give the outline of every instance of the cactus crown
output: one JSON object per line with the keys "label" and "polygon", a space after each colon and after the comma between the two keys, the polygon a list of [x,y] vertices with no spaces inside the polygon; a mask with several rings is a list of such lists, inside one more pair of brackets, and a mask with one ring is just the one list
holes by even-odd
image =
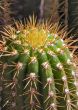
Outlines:
{"label": "cactus crown", "polygon": [[[30,25],[32,26],[28,26],[21,32],[23,33],[19,32],[18,34],[18,30],[17,33],[18,35],[19,33],[19,37],[16,38],[16,40],[20,40],[23,45],[24,43],[24,46],[27,45],[31,46],[33,49],[36,48],[38,48],[45,45],[47,38],[47,29],[45,32],[44,27],[39,27],[39,25],[36,29],[35,25]],[[23,35],[20,36],[21,33]]]}
{"label": "cactus crown", "polygon": [[9,27],[5,28],[5,32],[3,32],[3,43],[1,40],[0,59],[1,70],[0,77],[0,85],[1,97],[2,98],[1,103],[1,109],[2,107],[6,110],[15,110],[13,109],[20,110],[18,109],[24,110],[22,109],[31,110],[63,110],[77,110],[78,106],[78,79],[75,77],[78,77],[75,70],[76,66],[73,61],[73,51],[71,52],[69,51],[68,46],[61,37],[57,34],[55,26],[44,24],[37,24],[35,18],[31,19],[30,17],[30,22],[29,22],[25,25],[20,24],[16,23],[16,28]]}
{"label": "cactus crown", "polygon": [[26,26],[25,24],[25,26],[19,23],[16,23],[16,25],[17,29],[15,29],[11,27],[9,27],[9,31],[8,32],[5,30],[7,34],[7,36],[11,39],[12,39],[16,42],[17,42],[26,48],[28,47],[26,46],[28,46],[34,49],[40,48],[46,46],[44,45],[48,45],[47,44],[51,39],[51,42],[54,41],[55,37],[58,36],[55,32],[55,35],[54,32],[50,33],[50,29],[51,31],[50,26],[49,28],[47,24],[46,26],[43,22],[42,26],[41,24],[37,24],[36,22],[36,18],[35,20],[34,16],[32,20],[31,16],[28,22]]}

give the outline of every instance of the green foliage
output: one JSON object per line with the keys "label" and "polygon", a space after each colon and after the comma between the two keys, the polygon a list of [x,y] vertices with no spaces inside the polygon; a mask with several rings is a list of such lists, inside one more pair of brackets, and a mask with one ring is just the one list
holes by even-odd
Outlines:
{"label": "green foliage", "polygon": [[62,39],[57,33],[55,26],[49,26],[44,24],[36,24],[36,21],[30,18],[30,22],[27,23],[29,24],[22,25],[21,22],[19,26],[17,22],[16,24],[16,28],[11,27],[7,27],[3,33],[3,42],[1,42],[0,57],[0,103],[1,109],[3,106],[3,110],[77,110],[78,106],[78,82],[76,76],[77,76],[76,71],[76,67],[73,61],[73,56],[71,52],[69,51],[67,43],[63,40],[63,36]]}

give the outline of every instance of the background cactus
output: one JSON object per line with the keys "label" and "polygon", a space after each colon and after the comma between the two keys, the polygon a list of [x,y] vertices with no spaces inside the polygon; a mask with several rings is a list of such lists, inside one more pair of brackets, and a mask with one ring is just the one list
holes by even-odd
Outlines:
{"label": "background cactus", "polygon": [[[73,0],[69,1],[68,2],[68,16],[69,14],[68,19],[69,17],[68,22],[69,30],[72,29],[72,32],[71,33],[78,35],[78,13],[77,15],[78,9],[78,1],[76,0],[75,1]],[[76,36],[76,38],[77,38],[77,37]]]}
{"label": "background cactus", "polygon": [[58,10],[60,18],[60,22],[62,25],[63,26],[67,26],[68,33],[70,30],[70,35],[74,35],[76,36],[73,36],[77,38],[76,34],[77,36],[78,34],[78,13],[77,15],[78,9],[78,0],[58,0],[58,5],[59,3],[58,7],[59,5],[59,12]]}
{"label": "background cactus", "polygon": [[[58,0],[47,0],[49,1],[45,0],[1,0],[0,4],[2,8],[3,6],[4,10],[0,10],[0,16],[1,24],[2,24],[4,20],[7,24],[12,22],[11,21],[13,18],[17,20],[20,19],[23,21],[26,17],[27,18],[34,13],[35,16],[37,16],[38,20],[46,19],[51,17],[52,21],[53,22],[57,22],[58,20],[58,11],[56,7],[58,6]],[[33,1],[33,5],[32,3]],[[8,22],[9,20],[10,22]]]}
{"label": "background cactus", "polygon": [[44,9],[43,18],[46,19],[50,18],[52,23],[60,22],[59,21],[59,16],[58,9],[59,5],[58,0],[44,0],[44,7],[43,11]]}
{"label": "background cactus", "polygon": [[[23,25],[22,23],[14,23],[16,24],[16,28],[10,27],[5,28],[5,32],[2,32],[2,35],[3,41],[0,41],[0,109],[7,110],[77,110],[78,106],[78,82],[76,77],[78,77],[77,73],[76,72],[76,65],[73,60],[74,56],[74,49],[71,53],[68,48],[68,47],[72,48],[72,40],[67,39],[64,41],[65,37],[64,36],[64,32],[61,38],[58,33],[58,28],[57,30],[56,26],[48,25],[47,23],[43,24],[36,23],[36,18],[35,20],[33,16],[33,20],[31,17],[27,24]],[[67,41],[71,43],[67,44]]]}
{"label": "background cactus", "polygon": [[8,25],[12,23],[12,19],[10,15],[11,13],[10,7],[11,3],[9,0],[0,0],[0,28],[2,28],[1,24],[2,25]]}
{"label": "background cactus", "polygon": [[[51,22],[55,23],[56,22],[60,22],[61,25],[62,23],[62,27],[68,26],[67,27],[68,34],[70,30],[72,32],[69,34],[75,35],[75,34],[77,35],[78,34],[77,30],[78,24],[78,13],[77,15],[78,10],[77,6],[78,2],[77,0],[69,0],[71,1],[67,0],[32,0],[34,1],[30,0],[0,0],[0,30],[2,30],[2,26],[7,24],[11,24],[13,23],[12,20],[14,19],[19,20],[17,19],[21,19],[23,22],[25,18],[28,18],[28,16],[33,14],[33,13],[37,16],[38,20],[46,19],[51,17]],[[2,6],[3,8],[3,9],[1,8]],[[77,38],[76,35],[75,37]],[[33,5],[32,3],[33,1]]]}

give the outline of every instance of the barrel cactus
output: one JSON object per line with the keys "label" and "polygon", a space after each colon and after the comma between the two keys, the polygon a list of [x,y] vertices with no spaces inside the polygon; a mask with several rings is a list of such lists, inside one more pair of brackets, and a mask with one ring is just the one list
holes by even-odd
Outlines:
{"label": "barrel cactus", "polygon": [[[78,108],[78,83],[77,78],[78,76],[76,70],[76,65],[74,62],[74,58],[73,51],[71,52],[68,48],[70,44],[67,44],[66,40],[64,40],[64,34],[62,38],[57,32],[55,26],[49,25],[45,23],[40,24],[35,22],[37,21],[33,18],[34,19],[29,18],[31,19],[24,25],[20,22],[21,23],[15,23],[15,28],[11,26],[5,28],[5,32],[2,32],[2,36],[3,40],[1,41],[0,42],[0,110],[77,110]],[[71,41],[70,39],[71,43],[72,45],[72,39]]]}

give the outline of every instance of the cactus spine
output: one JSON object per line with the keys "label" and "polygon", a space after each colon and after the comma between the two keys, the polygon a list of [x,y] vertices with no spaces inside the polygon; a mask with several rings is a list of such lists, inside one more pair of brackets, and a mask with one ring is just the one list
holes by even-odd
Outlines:
{"label": "cactus spine", "polygon": [[5,28],[5,32],[3,32],[3,41],[1,41],[0,56],[0,68],[1,66],[0,73],[0,105],[3,110],[54,110],[77,110],[78,106],[78,82],[76,76],[77,76],[76,71],[76,66],[73,61],[73,57],[72,52],[69,51],[67,43],[57,34],[55,26],[49,26],[46,24],[37,24],[35,18],[31,19],[30,17],[30,21],[25,25],[20,24],[22,23],[16,23],[16,28],[10,27]]}

